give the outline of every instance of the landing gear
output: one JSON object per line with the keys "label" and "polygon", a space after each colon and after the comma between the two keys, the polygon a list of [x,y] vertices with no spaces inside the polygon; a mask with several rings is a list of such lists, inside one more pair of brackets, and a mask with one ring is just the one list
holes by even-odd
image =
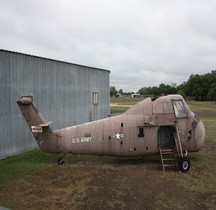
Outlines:
{"label": "landing gear", "polygon": [[60,157],[59,159],[58,157],[58,164],[60,165],[64,165],[66,161],[65,162],[65,158]]}
{"label": "landing gear", "polygon": [[179,163],[179,170],[184,173],[188,172],[190,168],[190,159],[187,157],[184,156],[180,158]]}
{"label": "landing gear", "polygon": [[69,156],[71,156],[69,155],[74,153],[63,152],[63,157],[59,157],[58,160],[58,164],[61,165],[67,164]]}

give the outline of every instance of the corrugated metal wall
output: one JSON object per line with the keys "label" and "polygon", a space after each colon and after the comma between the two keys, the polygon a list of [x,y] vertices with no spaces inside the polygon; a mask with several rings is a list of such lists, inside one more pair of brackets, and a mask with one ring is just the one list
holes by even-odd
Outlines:
{"label": "corrugated metal wall", "polygon": [[[36,104],[40,111],[48,121],[53,121],[52,128],[54,129],[61,128],[107,117],[110,113],[109,102],[109,71],[105,70],[57,61],[49,59],[1,50],[0,51],[0,137],[0,159],[29,150],[37,146],[32,135],[23,119],[16,102],[22,96],[33,95]],[[92,92],[98,92],[99,101],[97,106],[92,104]]]}

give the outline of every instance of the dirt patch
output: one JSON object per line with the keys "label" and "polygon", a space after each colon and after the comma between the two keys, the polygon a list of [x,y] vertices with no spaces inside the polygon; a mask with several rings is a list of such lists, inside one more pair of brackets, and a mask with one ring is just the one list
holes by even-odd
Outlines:
{"label": "dirt patch", "polygon": [[15,209],[86,209],[165,209],[214,209],[216,202],[216,193],[214,185],[210,191],[192,189],[186,184],[192,179],[198,179],[206,175],[199,166],[203,164],[200,160],[200,165],[193,160],[195,164],[189,173],[185,174],[181,174],[175,171],[171,171],[163,174],[158,157],[138,158],[133,159],[127,158],[102,158],[103,164],[94,160],[101,157],[89,157],[88,161],[80,162],[73,164],[69,162],[67,165],[50,167],[24,176],[9,183],[1,184],[0,197],[0,204]]}

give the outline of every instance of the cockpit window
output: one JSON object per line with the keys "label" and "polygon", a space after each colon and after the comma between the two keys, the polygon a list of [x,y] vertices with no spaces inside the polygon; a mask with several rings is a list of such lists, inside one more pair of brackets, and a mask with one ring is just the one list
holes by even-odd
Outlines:
{"label": "cockpit window", "polygon": [[174,100],[173,103],[175,114],[177,118],[180,118],[187,117],[187,112],[183,102],[180,100]]}

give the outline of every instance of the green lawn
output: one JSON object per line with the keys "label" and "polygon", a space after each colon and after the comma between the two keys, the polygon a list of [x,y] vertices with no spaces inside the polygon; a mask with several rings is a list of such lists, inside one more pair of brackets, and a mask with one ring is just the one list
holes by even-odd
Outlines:
{"label": "green lawn", "polygon": [[51,154],[43,152],[39,149],[35,149],[35,150],[21,154],[21,155],[14,156],[0,161],[0,183],[3,182],[20,177],[27,173],[31,171],[41,170],[44,166],[49,167],[53,166],[53,161],[51,160],[56,159],[57,161],[57,154]]}

